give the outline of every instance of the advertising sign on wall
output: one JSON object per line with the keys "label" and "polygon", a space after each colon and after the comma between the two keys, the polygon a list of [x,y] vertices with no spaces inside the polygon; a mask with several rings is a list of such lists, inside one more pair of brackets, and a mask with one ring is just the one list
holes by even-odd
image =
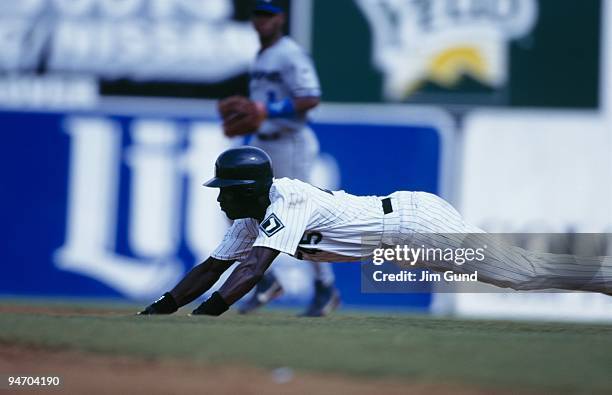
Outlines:
{"label": "advertising sign on wall", "polygon": [[[212,103],[200,103],[190,111],[187,106],[169,102],[128,105],[126,101],[91,112],[0,112],[0,122],[3,126],[2,164],[4,169],[2,203],[7,209],[1,232],[5,242],[1,258],[7,264],[0,282],[0,293],[16,295],[99,297],[117,297],[140,300],[155,297],[168,290],[192,267],[207,257],[221,239],[229,224],[216,203],[217,190],[203,188],[201,183],[213,175],[214,159],[225,149],[241,142],[224,138]],[[345,118],[347,108],[321,112],[313,126],[320,138],[321,154],[314,177],[316,184],[363,195],[385,195],[400,189],[439,192],[444,153],[449,133],[439,121],[441,114],[421,110],[400,112],[396,119],[386,117],[381,121],[363,119],[364,109],[352,109],[354,117]],[[338,284],[346,304],[379,304],[401,307],[428,306],[430,295],[368,296],[360,295],[359,264],[337,264]],[[309,292],[308,265],[297,263],[282,270],[290,297],[297,298]]]}

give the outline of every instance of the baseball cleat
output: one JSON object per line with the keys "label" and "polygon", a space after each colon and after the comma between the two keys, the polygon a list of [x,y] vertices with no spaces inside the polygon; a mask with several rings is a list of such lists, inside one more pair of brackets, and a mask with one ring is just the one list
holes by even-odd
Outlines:
{"label": "baseball cleat", "polygon": [[285,292],[273,273],[266,273],[261,281],[257,285],[255,291],[249,300],[248,300],[239,307],[238,312],[241,314],[248,314],[256,310],[281,296]]}
{"label": "baseball cleat", "polygon": [[315,294],[311,304],[307,310],[299,315],[303,317],[320,317],[327,316],[339,306],[341,302],[340,295],[336,288],[332,285],[325,285],[318,279],[315,283]]}

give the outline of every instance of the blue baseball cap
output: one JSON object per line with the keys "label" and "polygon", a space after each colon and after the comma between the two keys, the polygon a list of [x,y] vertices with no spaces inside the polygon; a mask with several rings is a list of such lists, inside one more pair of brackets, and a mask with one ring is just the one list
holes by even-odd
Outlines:
{"label": "blue baseball cap", "polygon": [[285,12],[283,6],[282,1],[278,0],[256,0],[254,9],[253,10],[254,13],[261,12],[272,14],[279,14]]}

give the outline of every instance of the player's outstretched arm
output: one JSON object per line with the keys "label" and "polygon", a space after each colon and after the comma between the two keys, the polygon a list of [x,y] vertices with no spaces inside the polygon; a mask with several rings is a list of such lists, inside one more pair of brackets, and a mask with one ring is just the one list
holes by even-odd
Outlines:
{"label": "player's outstretched arm", "polygon": [[178,310],[178,308],[191,302],[208,290],[233,263],[235,261],[224,261],[209,257],[207,260],[193,268],[171,291],[165,294],[138,314],[142,315],[171,314]]}
{"label": "player's outstretched arm", "polygon": [[238,265],[219,290],[213,294],[210,298],[199,306],[192,314],[197,315],[210,315],[217,316],[228,310],[230,306],[241,298],[246,294],[259,282],[270,265],[279,254],[279,251],[264,247],[254,247],[245,261]]}

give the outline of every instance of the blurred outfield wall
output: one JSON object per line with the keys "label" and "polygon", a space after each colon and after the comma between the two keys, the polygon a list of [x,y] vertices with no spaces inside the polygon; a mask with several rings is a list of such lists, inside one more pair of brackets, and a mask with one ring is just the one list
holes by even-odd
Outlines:
{"label": "blurred outfield wall", "polygon": [[[467,220],[490,232],[527,233],[612,233],[612,126],[609,115],[602,112],[578,111],[488,110],[471,113],[466,122],[463,158],[461,163],[463,175],[459,197],[459,208]],[[518,294],[496,293],[480,295],[459,293],[449,297],[441,295],[437,310],[472,316],[502,317],[506,318],[612,320],[612,298],[608,296],[580,293],[549,294],[527,293]],[[609,243],[603,250],[612,253],[612,247]]]}
{"label": "blurred outfield wall", "polygon": [[[527,108],[515,109],[478,109],[468,113],[462,130],[461,187],[458,193],[458,206],[468,220],[491,232],[517,232],[612,233],[612,67],[612,1],[603,1],[601,15],[602,19],[599,62],[598,106],[592,109]],[[608,296],[578,293],[570,294],[542,294],[534,293],[477,295],[459,293],[450,297],[441,294],[433,305],[436,312],[482,317],[577,320],[612,320],[612,299]],[[571,86],[583,80],[583,74],[570,74],[558,83],[558,88],[572,92]],[[567,51],[582,60],[579,52]],[[569,86],[564,83],[569,79],[575,80]]]}

